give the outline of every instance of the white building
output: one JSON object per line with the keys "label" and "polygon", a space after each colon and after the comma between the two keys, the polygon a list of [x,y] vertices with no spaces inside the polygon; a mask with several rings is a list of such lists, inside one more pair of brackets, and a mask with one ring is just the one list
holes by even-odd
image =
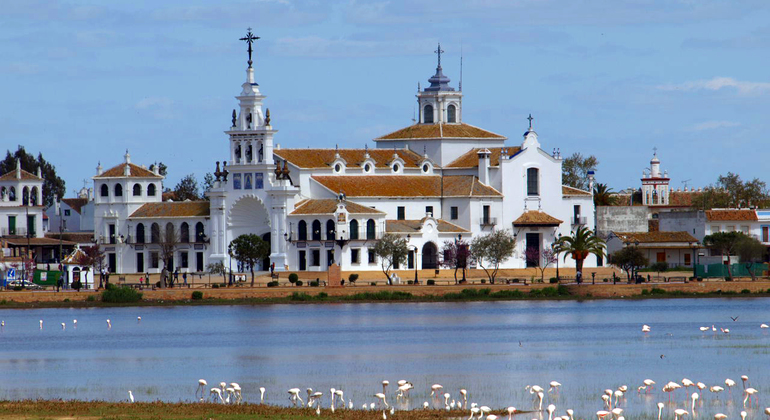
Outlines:
{"label": "white building", "polygon": [[[274,146],[275,129],[250,62],[229,129],[224,132],[229,138],[230,160],[217,164],[216,180],[207,195],[211,202],[161,202],[162,176],[132,164],[127,152],[124,163],[95,176],[95,230],[108,255],[110,269],[122,272],[156,272],[162,268],[153,254],[154,238],[147,236],[151,229],[195,229],[195,233],[173,259],[182,271],[200,271],[211,262],[230,264],[227,245],[241,234],[256,234],[271,244],[271,255],[258,267],[265,270],[273,263],[278,271],[324,271],[334,262],[347,271],[380,270],[379,262],[370,250],[386,231],[408,238],[411,249],[407,267],[436,268],[443,243],[460,238],[466,241],[497,229],[510,229],[518,239],[516,255],[503,265],[510,268],[525,267],[524,250],[529,247],[543,249],[581,224],[594,229],[594,208],[591,193],[561,185],[561,155],[543,151],[531,123],[522,141],[506,145],[506,137],[465,123],[462,117],[462,92],[451,87],[439,64],[429,86],[416,95],[421,114],[418,123],[375,139],[376,149],[284,149]],[[586,267],[595,266],[596,261],[586,261]],[[566,266],[575,265],[569,258]]]}

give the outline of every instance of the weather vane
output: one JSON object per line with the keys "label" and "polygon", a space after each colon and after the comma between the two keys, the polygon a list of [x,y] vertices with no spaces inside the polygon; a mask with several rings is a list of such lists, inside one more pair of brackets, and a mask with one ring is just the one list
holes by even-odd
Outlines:
{"label": "weather vane", "polygon": [[252,28],[248,27],[248,32],[246,37],[240,38],[240,40],[245,41],[247,42],[248,46],[248,54],[249,58],[248,63],[249,67],[252,67],[253,62],[252,59],[252,51],[253,53],[252,44],[257,40],[261,38],[256,36],[251,32]]}

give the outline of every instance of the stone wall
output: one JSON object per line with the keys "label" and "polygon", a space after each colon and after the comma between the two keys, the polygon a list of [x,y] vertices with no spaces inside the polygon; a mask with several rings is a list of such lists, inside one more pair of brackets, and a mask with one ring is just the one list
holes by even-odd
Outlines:
{"label": "stone wall", "polygon": [[597,216],[597,232],[601,238],[606,238],[609,233],[613,231],[620,232],[648,232],[648,208],[645,206],[600,206],[596,208]]}
{"label": "stone wall", "polygon": [[659,227],[660,231],[676,232],[677,231],[686,231],[696,238],[700,242],[702,242],[705,232],[706,217],[704,212],[699,210],[692,211],[682,211],[662,212],[658,213]]}

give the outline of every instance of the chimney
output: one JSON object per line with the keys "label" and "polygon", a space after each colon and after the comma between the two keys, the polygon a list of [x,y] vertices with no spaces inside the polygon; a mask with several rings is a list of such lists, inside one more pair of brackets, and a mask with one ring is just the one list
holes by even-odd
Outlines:
{"label": "chimney", "polygon": [[96,167],[97,176],[99,176],[103,174],[103,169],[99,161],[97,168]]}
{"label": "chimney", "polygon": [[478,151],[478,176],[479,180],[482,184],[489,185],[489,174],[490,158],[491,152],[486,148]]}
{"label": "chimney", "polygon": [[40,167],[38,167],[37,170],[37,176],[40,178],[42,178],[42,172]]}

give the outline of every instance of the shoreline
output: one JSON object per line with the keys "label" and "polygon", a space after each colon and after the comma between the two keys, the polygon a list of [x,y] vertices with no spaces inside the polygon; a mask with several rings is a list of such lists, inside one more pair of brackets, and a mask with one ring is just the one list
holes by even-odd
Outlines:
{"label": "shoreline", "polygon": [[[624,284],[577,284],[562,285],[539,283],[533,285],[511,284],[469,284],[442,286],[427,286],[423,285],[330,287],[239,287],[215,289],[173,289],[143,290],[143,299],[137,302],[125,303],[106,303],[101,301],[101,293],[93,291],[82,292],[68,291],[0,291],[0,309],[123,307],[132,306],[258,305],[277,304],[319,304],[393,302],[423,303],[434,302],[512,301],[523,300],[597,300],[610,299],[713,298],[736,297],[745,298],[770,296],[770,280],[751,281]],[[197,291],[203,292],[203,299],[192,300],[192,293]]]}

